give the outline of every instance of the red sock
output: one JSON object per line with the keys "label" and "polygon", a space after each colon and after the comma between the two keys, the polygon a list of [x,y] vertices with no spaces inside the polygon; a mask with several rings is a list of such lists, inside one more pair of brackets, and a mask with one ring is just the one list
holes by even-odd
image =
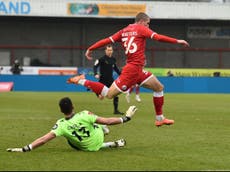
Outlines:
{"label": "red sock", "polygon": [[153,97],[153,101],[155,109],[156,115],[162,115],[163,113],[162,106],[163,108],[164,100],[164,96],[160,96],[162,97]]}
{"label": "red sock", "polygon": [[90,89],[95,93],[97,94],[101,94],[102,90],[103,89],[105,85],[99,82],[89,81],[91,80],[86,80],[84,84],[84,86]]}
{"label": "red sock", "polygon": [[140,90],[140,87],[138,86],[136,86],[136,94],[139,94]]}
{"label": "red sock", "polygon": [[133,90],[133,87],[130,87],[129,92],[129,94],[131,94]]}

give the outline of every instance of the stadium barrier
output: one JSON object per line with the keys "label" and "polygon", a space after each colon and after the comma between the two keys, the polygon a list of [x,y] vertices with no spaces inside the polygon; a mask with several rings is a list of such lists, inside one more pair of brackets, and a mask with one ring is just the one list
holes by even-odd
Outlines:
{"label": "stadium barrier", "polygon": [[[66,81],[70,76],[68,75],[57,76],[53,75],[0,75],[0,82],[13,82],[14,84],[13,91],[41,91],[74,92],[87,92],[87,89],[83,86],[71,84],[67,84]],[[158,77],[159,80],[164,84],[166,93],[230,93],[230,81],[229,77]],[[97,81],[92,75],[86,75],[86,78],[92,80]],[[141,92],[151,92],[151,91],[141,87]]]}
{"label": "stadium barrier", "polygon": [[[74,66],[92,67],[93,63],[88,62],[87,58],[83,58],[79,61],[75,60],[76,56],[82,57],[82,53],[84,53],[87,48],[86,46],[60,46],[52,45],[54,46],[36,45],[0,45],[1,55],[1,60],[2,66],[6,66],[12,64],[14,60],[18,58],[19,60],[23,58],[23,63],[25,59],[26,63],[21,65],[26,66],[54,66],[72,66],[74,61]],[[146,47],[146,57],[148,62],[148,66],[156,68],[159,64],[159,60],[157,60],[162,52],[166,52],[165,57],[170,59],[172,57],[178,60],[179,65],[175,66],[178,68],[185,68],[185,66],[189,66],[191,68],[205,68],[230,69],[229,60],[230,48],[156,48]],[[114,57],[121,57],[117,58],[117,62],[118,66],[122,66],[123,61],[122,57],[124,56],[122,48],[116,47],[114,53]],[[60,54],[60,49],[63,54],[67,53],[74,54],[64,59],[61,55],[57,57],[57,54]],[[102,49],[98,49],[98,54],[94,54],[100,57],[100,53],[104,53]],[[57,58],[61,58],[60,60],[60,64],[53,64]],[[173,56],[174,52],[178,52],[185,55],[179,55]],[[37,49],[45,53],[40,55],[37,54]],[[36,58],[32,57],[28,57],[28,53],[32,56],[36,54]],[[171,61],[167,62],[167,67],[171,66],[170,62]],[[209,63],[204,66],[208,59]],[[184,61],[189,61],[188,63],[184,64]],[[79,53],[71,53],[75,51]],[[161,64],[162,67],[166,64]],[[198,59],[194,60],[194,58],[200,58]],[[176,65],[173,63],[172,67]],[[31,63],[35,60],[36,62]]]}

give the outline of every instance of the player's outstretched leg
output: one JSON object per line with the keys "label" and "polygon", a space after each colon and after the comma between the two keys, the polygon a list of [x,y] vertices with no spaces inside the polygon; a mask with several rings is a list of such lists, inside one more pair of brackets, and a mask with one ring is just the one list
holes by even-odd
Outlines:
{"label": "player's outstretched leg", "polygon": [[109,89],[103,84],[99,82],[96,82],[85,79],[85,75],[83,74],[80,75],[72,77],[67,80],[67,83],[72,84],[78,84],[84,86],[89,89],[91,90],[98,95],[103,96],[99,99],[103,99],[102,97],[105,97],[107,94]]}

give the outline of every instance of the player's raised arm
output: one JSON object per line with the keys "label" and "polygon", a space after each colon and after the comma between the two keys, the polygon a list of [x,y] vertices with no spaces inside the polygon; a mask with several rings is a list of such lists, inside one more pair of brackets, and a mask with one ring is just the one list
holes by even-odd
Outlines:
{"label": "player's raised arm", "polygon": [[85,54],[85,55],[88,60],[92,60],[93,59],[92,56],[92,50],[99,48],[106,45],[113,42],[112,41],[110,38],[106,38],[104,39],[103,39],[97,42],[88,48]]}
{"label": "player's raised arm", "polygon": [[155,33],[153,37],[153,39],[161,42],[174,43],[180,44],[184,46],[185,47],[189,47],[189,45],[187,41],[183,40],[178,40],[178,39],[163,35]]}

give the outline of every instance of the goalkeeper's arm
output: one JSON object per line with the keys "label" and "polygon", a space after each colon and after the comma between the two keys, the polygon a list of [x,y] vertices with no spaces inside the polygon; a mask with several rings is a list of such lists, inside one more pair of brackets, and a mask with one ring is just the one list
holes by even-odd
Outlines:
{"label": "goalkeeper's arm", "polygon": [[129,121],[135,113],[137,109],[137,107],[135,106],[130,106],[128,110],[126,112],[125,116],[119,118],[117,117],[106,118],[102,117],[97,117],[96,122],[97,123],[99,124],[112,125],[123,123]]}
{"label": "goalkeeper's arm", "polygon": [[32,142],[32,143],[21,148],[8,148],[7,151],[10,152],[27,152],[31,151],[31,150],[36,148],[42,145],[55,138],[57,136],[52,132],[50,132],[48,133]]}

